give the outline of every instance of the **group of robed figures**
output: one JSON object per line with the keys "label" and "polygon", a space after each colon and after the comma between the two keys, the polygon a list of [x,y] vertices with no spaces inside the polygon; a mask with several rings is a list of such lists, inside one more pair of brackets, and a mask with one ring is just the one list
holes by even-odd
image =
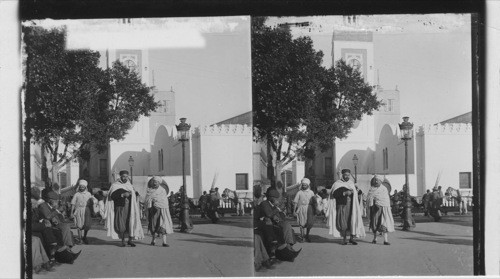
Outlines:
{"label": "group of robed figures", "polygon": [[[256,270],[264,267],[271,268],[276,261],[294,261],[301,251],[293,248],[296,242],[311,242],[310,233],[315,221],[315,216],[319,213],[318,206],[318,197],[310,188],[310,180],[304,177],[301,181],[300,189],[294,197],[294,211],[299,226],[300,234],[296,236],[290,222],[286,217],[286,211],[283,199],[283,191],[281,187],[271,187],[265,192],[265,201],[259,192],[255,193],[254,230],[254,262]],[[342,239],[341,245],[358,245],[356,239],[364,238],[366,234],[363,219],[363,201],[360,195],[361,191],[356,187],[349,169],[343,169],[341,178],[334,183],[330,189],[326,189],[328,197],[323,209],[330,236]],[[370,182],[371,186],[366,196],[366,201],[369,212],[369,228],[373,233],[373,244],[377,244],[377,236],[382,234],[384,239],[383,245],[390,245],[387,234],[394,231],[394,221],[391,212],[389,190],[382,185],[382,181],[378,176],[374,176]]]}

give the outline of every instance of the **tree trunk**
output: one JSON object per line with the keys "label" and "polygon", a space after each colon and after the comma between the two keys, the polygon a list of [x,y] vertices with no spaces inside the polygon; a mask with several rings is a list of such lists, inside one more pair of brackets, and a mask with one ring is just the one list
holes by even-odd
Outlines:
{"label": "tree trunk", "polygon": [[272,136],[268,135],[266,144],[267,146],[267,176],[271,183],[271,186],[274,186],[276,181],[274,165],[273,154],[274,153],[271,143],[272,145]]}
{"label": "tree trunk", "polygon": [[59,169],[58,164],[53,161],[52,160],[51,175],[52,184],[56,183],[60,186],[59,176],[58,175],[58,171]]}
{"label": "tree trunk", "polygon": [[41,143],[41,159],[42,163],[41,170],[41,179],[44,183],[44,187],[49,187],[50,185],[49,180],[49,176],[48,171],[46,154],[45,145],[44,143]]}
{"label": "tree trunk", "polygon": [[283,169],[283,166],[281,162],[277,161],[275,165],[275,168],[274,168],[276,176],[276,182],[280,181],[282,182],[281,174]]}

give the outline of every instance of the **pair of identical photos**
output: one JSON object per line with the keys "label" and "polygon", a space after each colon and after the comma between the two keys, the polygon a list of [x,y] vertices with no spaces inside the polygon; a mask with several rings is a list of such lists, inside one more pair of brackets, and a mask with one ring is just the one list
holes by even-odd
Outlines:
{"label": "pair of identical photos", "polygon": [[[36,274],[32,278],[107,277],[211,277],[282,276],[473,275],[472,182],[472,83],[471,14],[424,14],[420,15],[370,15],[283,17],[149,18],[74,20],[40,20],[23,22],[23,28],[59,29],[65,33],[65,49],[69,52],[85,50],[96,54],[97,64],[103,69],[112,69],[117,59],[147,86],[159,105],[147,115],[130,122],[124,137],[111,140],[103,152],[93,151],[83,164],[73,160],[49,176],[63,188],[75,185],[77,177],[87,176],[94,188],[105,188],[123,169],[131,171],[134,187],[144,197],[148,181],[153,176],[162,176],[173,195],[179,191],[185,174],[188,195],[196,208],[201,196],[217,186],[223,198],[221,210],[225,213],[216,224],[195,214],[191,217],[195,228],[190,234],[175,233],[167,237],[170,248],[151,246],[149,233],[135,248],[118,248],[118,242],[108,237],[102,225],[95,225],[89,232],[90,244],[75,246],[83,252],[74,264],[57,266],[55,271]],[[374,173],[390,181],[392,193],[401,191],[405,182],[405,152],[399,125],[407,115],[414,126],[413,138],[408,142],[408,169],[410,192],[417,204],[414,208],[416,227],[408,232],[400,230],[400,218],[395,215],[396,231],[389,234],[390,246],[372,244],[372,233],[368,231],[368,218],[364,217],[366,236],[358,245],[340,246],[341,240],[330,236],[323,212],[319,211],[310,234],[312,242],[296,243],[294,249],[303,249],[294,262],[282,262],[257,271],[254,265],[253,208],[255,186],[264,192],[270,185],[267,156],[274,155],[273,164],[291,200],[298,191],[301,178],[307,177],[314,181],[313,187],[319,193],[331,187],[341,169],[350,169],[360,189],[367,194]],[[463,195],[468,213],[462,215],[455,198],[445,199],[444,206],[448,212],[438,223],[422,213],[422,196],[438,184],[451,197],[454,188]],[[343,60],[348,70],[354,71],[376,97],[371,105],[350,85],[332,84],[334,70],[342,67],[338,60]],[[30,184],[42,187],[42,171],[36,168],[43,159],[38,144],[33,142]],[[177,126],[181,117],[191,126],[184,149]],[[315,67],[322,67],[327,72],[320,85],[312,80]],[[331,86],[331,94],[339,94],[336,98],[320,97],[318,87]],[[287,218],[297,235],[300,230],[294,217],[290,214]],[[123,108],[132,111],[145,104],[138,102]],[[86,114],[86,99],[77,104]],[[339,119],[335,111],[342,111],[348,120]],[[69,147],[71,152],[78,148],[77,144]],[[295,64],[311,66],[300,69]]]}

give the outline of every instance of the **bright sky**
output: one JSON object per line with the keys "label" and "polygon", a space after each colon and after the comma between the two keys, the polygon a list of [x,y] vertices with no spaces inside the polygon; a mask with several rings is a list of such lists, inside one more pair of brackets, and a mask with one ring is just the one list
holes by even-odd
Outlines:
{"label": "bright sky", "polygon": [[269,18],[268,25],[286,22],[311,22],[310,27],[292,28],[294,36],[305,35],[310,36],[317,50],[322,50],[324,54],[324,66],[331,67],[332,30],[372,30],[374,35],[374,68],[379,70],[380,85],[385,89],[393,90],[397,86],[400,92],[402,116],[407,115],[414,124],[428,123],[433,124],[453,117],[471,111],[472,107],[471,82],[471,52],[470,15],[440,14],[431,15],[392,15],[358,16],[356,25],[349,25],[346,18],[341,16],[297,17]]}
{"label": "bright sky", "polygon": [[113,49],[149,49],[150,61],[149,66],[151,82],[154,73],[154,84],[159,91],[174,89],[176,100],[176,118],[186,117],[192,126],[213,124],[251,110],[251,82],[250,17],[216,17],[214,18],[175,18],[131,19],[131,23],[123,23],[122,19],[63,21],[46,20],[37,22],[38,25],[51,26],[66,25],[68,29],[68,48],[88,48],[96,50]]}

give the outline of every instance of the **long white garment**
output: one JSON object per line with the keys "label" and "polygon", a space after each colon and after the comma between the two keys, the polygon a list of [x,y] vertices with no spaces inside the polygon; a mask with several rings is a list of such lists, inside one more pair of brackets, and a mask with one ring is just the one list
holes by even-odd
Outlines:
{"label": "long white garment", "polygon": [[135,190],[130,182],[123,183],[119,181],[117,181],[111,185],[108,193],[105,212],[106,220],[107,236],[109,236],[113,239],[119,239],[118,235],[114,229],[114,203],[111,197],[113,192],[119,189],[124,189],[127,191],[131,192],[131,206],[129,227],[130,237],[134,237],[136,239],[144,239],[144,233],[142,228],[142,224],[140,219],[140,215],[139,208],[136,197]]}
{"label": "long white garment", "polygon": [[388,232],[394,232],[394,222],[390,205],[390,197],[387,188],[383,186],[377,187],[371,187],[368,193],[367,198],[367,205],[369,208],[375,204],[376,205],[382,208],[382,216],[381,225],[385,226]]}
{"label": "long white garment", "polygon": [[164,228],[167,234],[171,234],[174,233],[173,228],[173,224],[170,213],[169,208],[169,204],[166,190],[162,187],[155,188],[157,189],[148,188],[145,200],[146,207],[149,209],[153,206],[161,211],[160,224],[161,227]]}
{"label": "long white garment", "polygon": [[342,187],[346,187],[353,192],[352,203],[351,216],[351,235],[354,235],[358,238],[362,238],[366,235],[362,217],[362,211],[359,204],[358,199],[358,194],[354,184],[351,180],[346,181],[338,180],[333,184],[332,188],[329,192],[329,198],[328,198],[326,214],[327,218],[327,225],[329,228],[329,234],[333,235],[333,237],[341,237],[340,232],[336,228],[336,202],[332,195],[334,191]]}

